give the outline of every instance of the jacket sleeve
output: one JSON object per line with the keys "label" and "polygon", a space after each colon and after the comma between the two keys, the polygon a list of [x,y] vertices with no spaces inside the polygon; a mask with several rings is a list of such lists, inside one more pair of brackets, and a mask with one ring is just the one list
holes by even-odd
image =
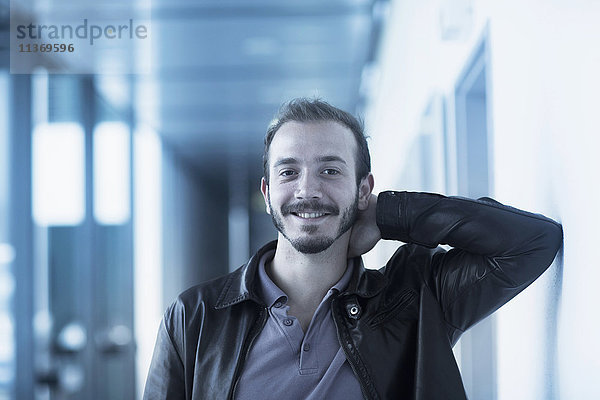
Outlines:
{"label": "jacket sleeve", "polygon": [[174,307],[170,306],[167,310],[163,319],[160,325],[152,359],[143,396],[143,400],[176,400],[185,399],[184,366],[181,356],[173,336],[172,327],[173,329]]}
{"label": "jacket sleeve", "polygon": [[383,192],[378,196],[377,211],[377,223],[384,239],[392,239],[435,249],[439,244],[452,246],[450,251],[432,251],[430,262],[422,272],[426,283],[437,299],[446,321],[452,328],[463,331],[493,312],[529,285],[549,267],[562,244],[562,229],[560,224],[539,214],[530,213],[507,206],[489,198],[474,200],[461,197],[447,197],[439,194],[410,192]]}

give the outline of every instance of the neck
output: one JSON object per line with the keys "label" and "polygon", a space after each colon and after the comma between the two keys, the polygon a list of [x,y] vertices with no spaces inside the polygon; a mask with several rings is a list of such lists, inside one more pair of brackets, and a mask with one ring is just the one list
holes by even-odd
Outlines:
{"label": "neck", "polygon": [[304,254],[299,252],[291,246],[290,242],[280,234],[274,257],[267,269],[272,280],[287,294],[290,307],[307,308],[316,307],[331,287],[338,282],[345,271],[347,266],[347,259],[349,232],[339,238],[325,251],[315,254]]}

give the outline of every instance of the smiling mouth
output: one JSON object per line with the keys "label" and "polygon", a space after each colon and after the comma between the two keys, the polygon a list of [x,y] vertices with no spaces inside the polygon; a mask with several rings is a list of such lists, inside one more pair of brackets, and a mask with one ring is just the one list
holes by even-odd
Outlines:
{"label": "smiling mouth", "polygon": [[301,218],[306,219],[313,219],[322,217],[327,215],[329,214],[323,213],[312,212],[308,213],[306,212],[302,212],[300,213],[292,213],[295,215]]}

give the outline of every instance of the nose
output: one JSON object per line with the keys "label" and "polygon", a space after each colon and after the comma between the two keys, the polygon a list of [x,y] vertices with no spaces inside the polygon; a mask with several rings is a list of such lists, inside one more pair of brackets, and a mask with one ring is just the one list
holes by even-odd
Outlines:
{"label": "nose", "polygon": [[318,199],[322,197],[321,188],[321,184],[318,178],[315,177],[308,173],[303,173],[297,181],[297,186],[295,192],[295,197],[298,199]]}

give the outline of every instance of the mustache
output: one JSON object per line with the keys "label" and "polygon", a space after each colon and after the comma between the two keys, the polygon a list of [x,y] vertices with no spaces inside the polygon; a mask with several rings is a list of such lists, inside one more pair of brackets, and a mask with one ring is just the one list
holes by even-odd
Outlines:
{"label": "mustache", "polygon": [[316,200],[308,200],[304,201],[286,204],[281,207],[281,211],[283,215],[287,215],[293,213],[311,212],[324,213],[335,215],[339,215],[339,208],[333,205],[324,204]]}

